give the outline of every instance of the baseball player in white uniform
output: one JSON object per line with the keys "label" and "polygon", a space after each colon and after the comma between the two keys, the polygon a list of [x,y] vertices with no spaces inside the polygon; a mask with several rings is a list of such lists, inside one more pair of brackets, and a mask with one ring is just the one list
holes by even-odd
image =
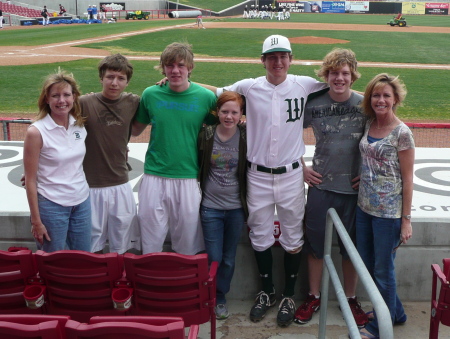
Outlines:
{"label": "baseball player in white uniform", "polygon": [[285,286],[277,317],[278,326],[287,326],[293,321],[295,309],[293,298],[295,285],[300,263],[300,254],[303,244],[303,222],[305,199],[302,165],[300,160],[305,151],[303,139],[303,113],[308,96],[313,93],[319,94],[328,90],[327,85],[310,77],[291,75],[287,73],[292,61],[292,52],[289,40],[285,36],[271,35],[264,41],[261,59],[267,75],[253,79],[244,79],[224,88],[203,85],[220,95],[224,90],[235,91],[245,96],[247,124],[248,196],[250,239],[256,258],[263,288],[258,294],[250,313],[250,319],[255,322],[262,320],[268,309],[277,302],[272,277],[272,256],[271,247],[275,242],[274,233],[274,213],[276,208],[280,225],[281,234],[278,240],[285,251],[284,265],[285,271]]}

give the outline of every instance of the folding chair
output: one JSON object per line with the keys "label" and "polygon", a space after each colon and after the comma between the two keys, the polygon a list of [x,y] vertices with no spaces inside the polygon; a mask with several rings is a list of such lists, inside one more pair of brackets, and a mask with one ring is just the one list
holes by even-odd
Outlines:
{"label": "folding chair", "polygon": [[48,314],[57,314],[70,315],[73,320],[87,323],[92,316],[99,315],[114,315],[118,314],[114,307],[111,296],[114,288],[118,283],[123,274],[123,262],[122,257],[116,253],[102,254],[95,254],[82,251],[65,250],[47,253],[38,250],[35,255],[39,273],[45,284],[47,301],[46,306]]}
{"label": "folding chair", "polygon": [[42,309],[29,309],[26,304],[25,300],[23,296],[23,292],[28,284],[36,283],[40,283],[36,275],[37,273],[37,268],[33,256],[32,251],[28,249],[22,249],[18,248],[10,251],[0,251],[0,314],[37,314],[42,313]]}
{"label": "folding chair", "polygon": [[[194,339],[198,338],[199,326],[195,325],[190,326],[189,331],[187,336],[184,335],[184,322],[182,318],[178,317],[169,317],[143,316],[98,316],[90,318],[89,324],[106,323],[104,322],[113,323],[121,323],[125,322],[140,323],[150,325],[157,327],[167,327],[167,329],[171,329],[171,331],[173,338],[188,339]],[[183,329],[179,332],[178,328]]]}
{"label": "folding chair", "polygon": [[[438,337],[440,323],[449,327],[450,325],[450,258],[445,258],[443,261],[443,270],[436,264],[432,264],[431,268],[433,272],[432,288],[431,307],[430,328],[429,339],[437,339]],[[439,293],[439,297],[437,300],[437,282],[438,278],[441,284]]]}
{"label": "folding chair", "polygon": [[217,262],[213,262],[209,270],[208,265],[208,258],[206,254],[195,255],[191,256],[174,253],[154,253],[142,255],[137,255],[126,253],[124,259],[126,277],[133,287],[133,305],[130,312],[135,315],[166,316],[175,316],[183,318],[185,326],[198,325],[209,321],[211,325],[211,339],[216,339],[216,320],[214,310],[215,305]]}

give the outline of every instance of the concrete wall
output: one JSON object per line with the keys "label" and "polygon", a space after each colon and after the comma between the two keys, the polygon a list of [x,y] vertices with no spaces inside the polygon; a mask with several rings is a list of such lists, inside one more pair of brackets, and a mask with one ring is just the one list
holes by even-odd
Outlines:
{"label": "concrete wall", "polygon": [[[450,221],[441,223],[423,222],[413,222],[413,238],[405,245],[400,246],[397,253],[396,266],[398,289],[398,294],[403,301],[429,301],[431,294],[431,272],[430,265],[436,263],[441,265],[443,258],[450,257],[449,237]],[[231,289],[228,298],[233,299],[252,299],[260,289],[260,284],[254,256],[248,237],[247,229],[244,229],[237,253],[236,261],[237,263]],[[31,236],[28,213],[18,214],[11,216],[3,212],[0,216],[0,249],[5,250],[11,246],[25,246],[35,251],[36,247]],[[283,249],[273,246],[274,262],[274,279],[277,295],[281,296],[284,279],[283,260]],[[307,268],[306,256],[303,256],[296,288],[296,298],[302,300],[308,291]],[[333,257],[341,279],[340,258],[336,244],[333,248]],[[361,300],[369,300],[360,285],[357,293]],[[330,288],[330,299],[335,300],[334,288]],[[170,251],[170,243],[166,243],[165,250]]]}
{"label": "concrete wall", "polygon": [[11,1],[11,3],[19,5],[27,4],[33,8],[42,8],[45,4],[50,12],[59,12],[59,4],[62,4],[65,8],[68,15],[77,15],[83,17],[83,13],[87,12],[88,5],[95,5],[100,9],[100,4],[107,3],[125,3],[125,10],[158,10],[165,9],[166,1],[162,0],[120,0],[114,1],[92,0],[45,0],[44,2],[41,0],[28,0],[24,1]]}

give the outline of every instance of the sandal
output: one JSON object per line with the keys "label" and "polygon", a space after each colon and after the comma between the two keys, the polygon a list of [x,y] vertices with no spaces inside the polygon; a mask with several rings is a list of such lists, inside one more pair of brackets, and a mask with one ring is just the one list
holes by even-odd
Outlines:
{"label": "sandal", "polygon": [[[394,323],[394,325],[402,325],[406,323],[407,319],[407,317],[405,313],[401,320],[396,320]],[[370,312],[366,312],[366,314],[368,318],[369,322],[374,320],[374,312],[372,311],[368,311]]]}
{"label": "sandal", "polygon": [[361,330],[360,329],[360,334],[362,339],[379,339],[379,337],[372,334],[368,332]]}

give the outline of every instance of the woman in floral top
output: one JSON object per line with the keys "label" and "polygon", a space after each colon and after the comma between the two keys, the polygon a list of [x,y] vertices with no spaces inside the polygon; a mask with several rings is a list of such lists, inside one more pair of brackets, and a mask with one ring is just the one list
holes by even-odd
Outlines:
{"label": "woman in floral top", "polygon": [[[405,243],[412,237],[411,211],[413,184],[414,145],[413,135],[410,130],[395,114],[396,108],[401,105],[406,95],[406,89],[401,81],[397,78],[384,73],[376,76],[370,81],[366,88],[362,105],[365,113],[369,116],[364,135],[361,140],[360,149],[362,156],[362,163],[356,220],[357,238],[357,247],[362,259],[375,282],[390,311],[393,324],[405,322],[407,318],[402,304],[397,295],[394,262],[396,250],[401,243]],[[373,319],[361,333],[362,338],[379,338],[379,332],[376,314],[374,313]]]}

